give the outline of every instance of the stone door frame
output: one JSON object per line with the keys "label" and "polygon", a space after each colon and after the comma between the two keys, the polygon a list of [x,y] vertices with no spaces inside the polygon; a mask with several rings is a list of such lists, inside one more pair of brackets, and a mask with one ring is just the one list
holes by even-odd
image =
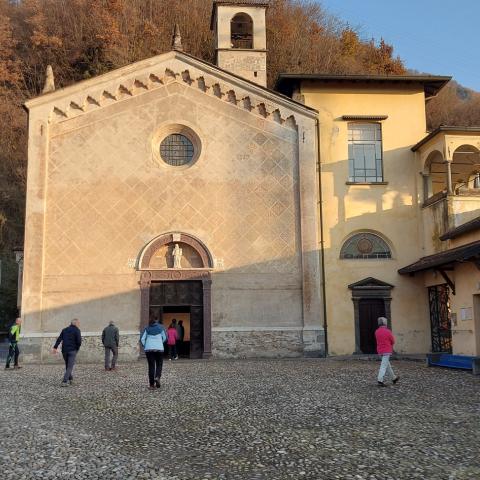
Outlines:
{"label": "stone door frame", "polygon": [[360,301],[368,299],[378,299],[383,300],[385,309],[385,316],[388,322],[388,328],[391,328],[391,299],[392,301],[391,291],[395,286],[371,277],[369,277],[360,281],[350,285],[348,287],[352,292],[352,299],[354,306],[355,341],[355,349],[354,354],[363,354],[360,348]]}
{"label": "stone door frame", "polygon": [[[139,284],[141,292],[141,303],[140,326],[141,329],[148,325],[150,313],[150,289],[152,282],[162,282],[169,281],[173,282],[184,281],[201,281],[203,289],[203,358],[210,358],[212,355],[212,316],[211,299],[212,281],[211,272],[213,268],[213,258],[204,244],[199,240],[189,235],[181,233],[168,233],[156,238],[144,249],[139,258],[139,269],[141,273]],[[150,269],[150,262],[155,252],[164,245],[177,242],[187,244],[196,250],[202,261],[202,268],[189,269],[168,269],[154,270]]]}
{"label": "stone door frame", "polygon": [[148,325],[150,318],[150,289],[152,282],[163,281],[201,281],[203,290],[203,358],[210,358],[212,355],[212,342],[211,327],[212,323],[211,296],[211,287],[212,283],[210,271],[196,270],[165,270],[157,271],[153,270],[151,271],[143,271],[140,278],[141,302],[141,312],[140,327],[141,329]]}

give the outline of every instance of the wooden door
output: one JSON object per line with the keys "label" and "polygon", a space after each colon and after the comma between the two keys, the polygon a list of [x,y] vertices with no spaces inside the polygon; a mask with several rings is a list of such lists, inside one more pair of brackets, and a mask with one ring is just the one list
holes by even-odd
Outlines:
{"label": "wooden door", "polygon": [[190,311],[190,358],[195,359],[202,358],[203,350],[203,307],[199,306],[191,306]]}
{"label": "wooden door", "polygon": [[[204,327],[203,320],[203,285],[201,281],[161,281],[159,282],[152,282],[150,289],[150,317],[153,318],[163,319],[165,311],[172,312],[190,312],[190,358],[202,358],[203,354]],[[168,324],[164,324],[164,328],[168,328]]]}
{"label": "wooden door", "polygon": [[384,316],[385,316],[385,304],[383,299],[361,299],[359,305],[359,318],[360,340],[360,349],[363,354],[372,354],[376,353],[376,347],[375,332],[378,327],[378,318]]}

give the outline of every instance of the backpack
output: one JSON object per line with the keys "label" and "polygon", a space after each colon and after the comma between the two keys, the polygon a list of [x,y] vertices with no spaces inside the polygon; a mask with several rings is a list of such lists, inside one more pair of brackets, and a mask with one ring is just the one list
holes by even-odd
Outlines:
{"label": "backpack", "polygon": [[10,343],[13,343],[17,341],[16,338],[16,331],[12,331],[14,326],[16,326],[15,322],[14,324],[11,325],[8,330],[8,339]]}

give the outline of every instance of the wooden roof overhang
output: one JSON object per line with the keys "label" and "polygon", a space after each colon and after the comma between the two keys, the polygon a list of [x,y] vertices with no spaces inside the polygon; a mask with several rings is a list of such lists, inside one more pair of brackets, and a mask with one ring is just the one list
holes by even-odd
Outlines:
{"label": "wooden roof overhang", "polygon": [[456,264],[461,264],[467,262],[473,262],[480,270],[480,240],[474,242],[431,255],[420,258],[417,262],[411,264],[398,270],[398,273],[403,275],[408,274],[413,276],[416,273],[423,272],[431,270],[439,272],[451,288],[455,295],[455,285],[446,272],[453,269]]}

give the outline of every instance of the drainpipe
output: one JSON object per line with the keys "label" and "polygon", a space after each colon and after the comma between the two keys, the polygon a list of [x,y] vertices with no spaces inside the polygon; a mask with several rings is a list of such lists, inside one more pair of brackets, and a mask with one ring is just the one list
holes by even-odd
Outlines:
{"label": "drainpipe", "polygon": [[320,149],[320,134],[319,130],[320,126],[318,118],[316,120],[317,152],[318,179],[319,185],[319,212],[320,218],[321,254],[322,276],[322,287],[323,307],[324,323],[325,355],[326,358],[328,355],[328,347],[327,324],[326,292],[325,262],[324,247],[323,211],[323,202],[322,191],[321,172]]}

